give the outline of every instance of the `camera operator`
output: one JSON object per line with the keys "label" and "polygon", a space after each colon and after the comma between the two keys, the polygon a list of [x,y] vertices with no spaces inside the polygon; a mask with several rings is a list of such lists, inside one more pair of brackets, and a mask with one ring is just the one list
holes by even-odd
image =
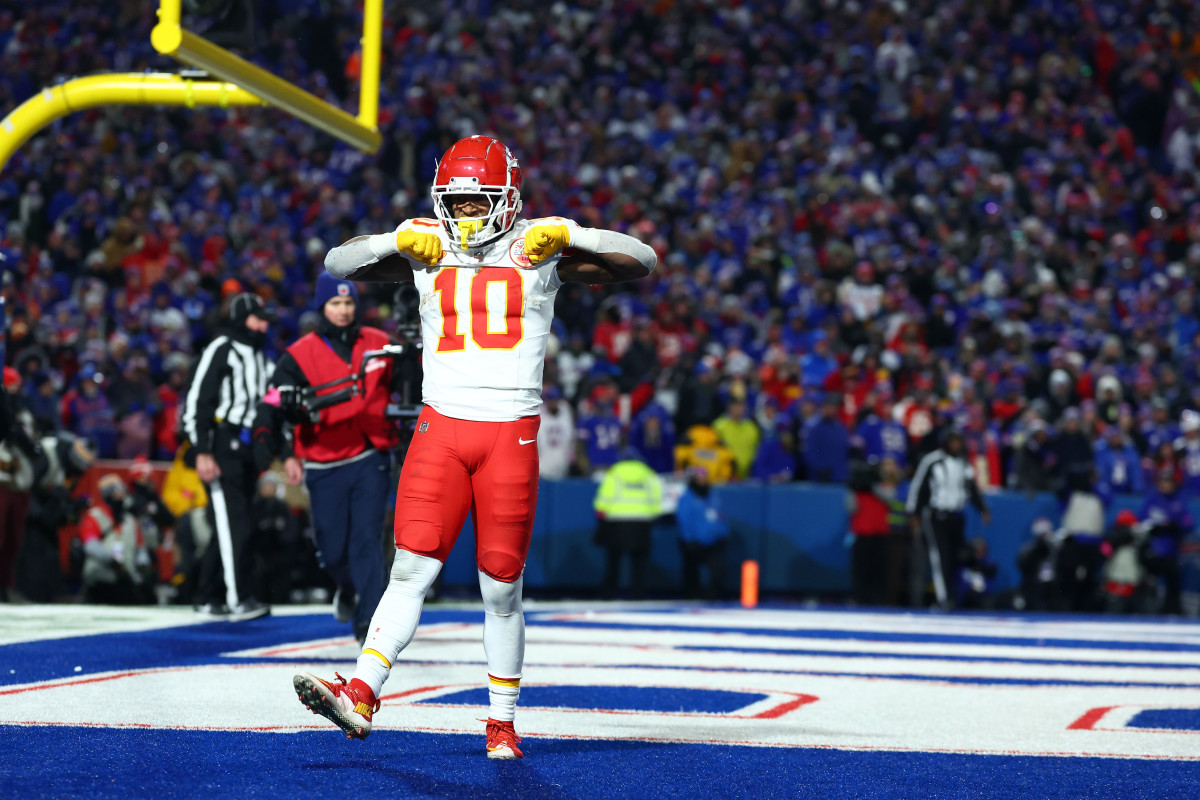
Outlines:
{"label": "camera operator", "polygon": [[[310,496],[312,516],[320,563],[337,584],[334,613],[339,622],[353,622],[356,637],[364,639],[372,616],[385,587],[385,567],[383,561],[383,526],[390,481],[390,458],[385,454],[399,442],[398,426],[387,416],[393,365],[389,358],[364,361],[364,353],[388,346],[388,336],[378,329],[360,326],[357,316],[357,291],[354,283],[323,272],[316,282],[315,302],[321,314],[318,329],[293,343],[278,362],[266,397],[259,403],[254,437],[257,468],[266,469],[274,456],[283,452],[288,483],[295,485],[304,480]],[[285,422],[293,424],[290,454],[282,433]]]}
{"label": "camera operator", "polygon": [[[195,452],[195,470],[207,488],[217,546],[206,549],[201,563],[194,597],[199,612],[241,621],[269,614],[270,608],[251,596],[248,545],[252,530],[251,504],[258,484],[250,438],[258,400],[264,395],[271,368],[263,353],[267,330],[275,317],[255,294],[243,293],[232,297],[229,308],[230,325],[226,333],[216,337],[200,355],[188,386],[181,417],[183,431],[190,443],[189,455]],[[225,589],[222,603],[222,579]]]}

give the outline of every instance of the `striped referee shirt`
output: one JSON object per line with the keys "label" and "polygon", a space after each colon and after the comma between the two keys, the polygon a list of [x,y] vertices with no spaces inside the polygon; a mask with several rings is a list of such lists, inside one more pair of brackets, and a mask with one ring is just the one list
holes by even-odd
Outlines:
{"label": "striped referee shirt", "polygon": [[267,362],[262,350],[229,335],[220,335],[207,346],[198,361],[183,404],[181,423],[184,434],[198,453],[211,453],[216,427],[222,423],[248,429],[253,426],[258,402],[264,395],[273,366]]}
{"label": "striped referee shirt", "polygon": [[908,496],[907,509],[909,513],[919,513],[929,508],[939,512],[962,513],[968,501],[982,512],[985,507],[975,479],[974,470],[964,457],[952,455],[939,448],[925,456],[918,465]]}

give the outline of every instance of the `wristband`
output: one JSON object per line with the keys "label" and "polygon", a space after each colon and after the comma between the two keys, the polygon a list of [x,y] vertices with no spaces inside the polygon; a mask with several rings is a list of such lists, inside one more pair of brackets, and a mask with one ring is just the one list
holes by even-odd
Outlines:
{"label": "wristband", "polygon": [[368,237],[367,242],[373,255],[379,260],[392,255],[398,254],[399,250],[397,246],[397,232],[372,235]]}
{"label": "wristband", "polygon": [[599,251],[600,243],[600,232],[593,228],[588,228],[576,226],[568,226],[570,245],[581,250],[594,253]]}

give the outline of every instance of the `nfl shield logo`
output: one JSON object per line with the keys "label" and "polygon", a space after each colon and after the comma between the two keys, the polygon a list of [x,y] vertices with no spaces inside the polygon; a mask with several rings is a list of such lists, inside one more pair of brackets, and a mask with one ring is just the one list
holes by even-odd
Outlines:
{"label": "nfl shield logo", "polygon": [[419,427],[418,432],[423,433],[427,431],[429,424],[428,422],[422,422]]}

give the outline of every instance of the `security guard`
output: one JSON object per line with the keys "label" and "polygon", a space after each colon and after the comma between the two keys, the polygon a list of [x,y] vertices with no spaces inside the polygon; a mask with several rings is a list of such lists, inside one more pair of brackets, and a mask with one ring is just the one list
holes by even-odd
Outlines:
{"label": "security guard", "polygon": [[663,487],[658,475],[633,452],[627,452],[626,456],[609,468],[604,477],[594,500],[594,505],[597,521],[594,543],[606,549],[607,557],[603,591],[606,598],[612,598],[616,593],[622,555],[628,552],[631,568],[630,589],[635,600],[644,596],[645,571],[650,549],[653,523],[662,513]]}
{"label": "security guard", "polygon": [[271,369],[263,354],[267,330],[275,317],[255,294],[244,293],[233,296],[229,308],[229,328],[207,346],[196,363],[183,404],[180,424],[195,456],[195,470],[206,486],[211,503],[210,515],[218,546],[207,548],[200,566],[195,595],[197,611],[238,621],[268,615],[270,608],[249,595],[251,568],[248,545],[252,529],[251,504],[256,491],[257,477],[251,446],[251,431],[258,401],[263,397]]}
{"label": "security guard", "polygon": [[[364,353],[387,346],[389,336],[376,328],[362,327],[357,318],[357,291],[354,283],[322,272],[316,283],[315,303],[321,314],[318,329],[294,342],[279,360],[266,397],[259,405],[254,437],[258,468],[265,469],[275,455],[284,455],[288,482],[297,486],[303,479],[309,492],[317,548],[322,565],[337,584],[334,613],[340,622],[353,622],[356,637],[363,639],[386,583],[383,549],[383,525],[390,485],[390,460],[386,453],[398,443],[398,426],[384,414],[390,398],[392,360],[385,358],[364,362]],[[313,399],[330,399],[341,391],[346,399],[319,410],[316,420],[308,409],[297,407],[283,396],[295,397],[308,388]],[[290,447],[282,434],[287,421],[293,424]]]}

